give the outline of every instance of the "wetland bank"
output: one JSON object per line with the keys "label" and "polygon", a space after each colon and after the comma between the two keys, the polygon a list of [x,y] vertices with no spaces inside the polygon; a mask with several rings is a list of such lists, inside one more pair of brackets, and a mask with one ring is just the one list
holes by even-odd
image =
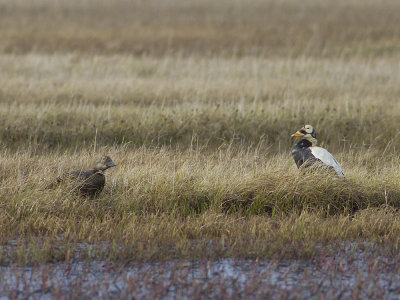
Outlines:
{"label": "wetland bank", "polygon": [[[83,1],[0,1],[0,264],[0,298],[74,298],[85,297],[191,298],[274,297],[283,299],[352,297],[356,299],[375,298],[392,299],[400,294],[398,286],[400,179],[399,137],[400,115],[399,23],[397,14],[400,4],[396,1],[270,1],[185,1]],[[334,180],[325,173],[299,173],[290,154],[294,142],[289,136],[306,122],[317,127],[320,142],[341,162],[346,180]],[[91,165],[102,155],[109,155],[118,166],[107,171],[105,189],[95,198],[78,197],[65,187],[48,190],[44,188],[60,174]]]}

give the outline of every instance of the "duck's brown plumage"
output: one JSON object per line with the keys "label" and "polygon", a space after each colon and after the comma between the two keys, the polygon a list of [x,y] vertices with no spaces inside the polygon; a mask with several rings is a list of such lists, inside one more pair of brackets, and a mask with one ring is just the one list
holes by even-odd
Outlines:
{"label": "duck's brown plumage", "polygon": [[49,187],[52,187],[57,184],[65,181],[69,180],[76,183],[76,188],[82,195],[87,196],[91,196],[95,195],[99,193],[103,190],[105,183],[105,178],[104,171],[109,168],[116,166],[112,160],[109,156],[104,156],[96,163],[93,169],[87,170],[80,170],[71,172],[57,178],[56,182],[50,185]]}

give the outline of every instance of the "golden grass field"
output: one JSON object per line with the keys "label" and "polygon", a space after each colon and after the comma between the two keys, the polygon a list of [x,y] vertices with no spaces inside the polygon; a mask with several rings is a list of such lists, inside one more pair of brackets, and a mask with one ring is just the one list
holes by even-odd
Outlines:
{"label": "golden grass field", "polygon": [[[98,250],[79,253],[81,259],[103,259],[121,261],[208,257],[312,258],[344,241],[374,241],[393,254],[398,253],[400,220],[397,210],[400,206],[400,101],[400,22],[398,16],[400,2],[393,0],[309,1],[213,1],[179,0],[157,1],[80,1],[21,0],[0,2],[0,243],[15,250],[1,252],[0,260],[3,264],[66,261],[75,257],[78,243],[88,243]],[[300,174],[289,153],[295,141],[289,136],[307,122],[316,128],[319,140],[342,164],[347,180],[334,180],[323,172]],[[90,166],[103,154],[109,154],[119,167],[107,171],[107,187],[96,199],[82,199],[63,187],[53,190],[43,188],[63,172]]]}

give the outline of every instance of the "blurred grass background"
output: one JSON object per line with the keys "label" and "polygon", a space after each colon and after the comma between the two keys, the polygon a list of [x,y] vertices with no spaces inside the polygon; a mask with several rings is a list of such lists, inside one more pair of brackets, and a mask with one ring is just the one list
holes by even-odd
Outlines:
{"label": "blurred grass background", "polygon": [[346,56],[351,55],[374,56],[398,53],[399,48],[399,31],[398,12],[400,8],[398,1],[390,0],[377,1],[373,0],[330,1],[308,0],[304,1],[286,0],[282,1],[206,0],[129,1],[125,0],[110,1],[92,0],[78,1],[22,0],[12,1],[2,0],[0,4],[0,33],[2,37],[0,48],[6,53],[25,53],[33,51],[45,53],[62,52],[75,52],[86,53],[152,55],[163,56],[167,54],[234,55],[317,56]]}
{"label": "blurred grass background", "polygon": [[18,149],[28,143],[35,147],[63,149],[83,147],[95,138],[99,145],[118,145],[129,142],[133,146],[170,146],[186,148],[195,144],[215,148],[224,144],[257,145],[263,138],[271,151],[278,152],[291,147],[290,133],[306,122],[315,126],[321,140],[334,151],[370,147],[381,150],[396,149],[399,145],[399,67],[400,23],[397,17],[400,5],[397,1],[251,1],[124,1],[22,1],[0,1],[0,67],[1,143],[10,149]]}

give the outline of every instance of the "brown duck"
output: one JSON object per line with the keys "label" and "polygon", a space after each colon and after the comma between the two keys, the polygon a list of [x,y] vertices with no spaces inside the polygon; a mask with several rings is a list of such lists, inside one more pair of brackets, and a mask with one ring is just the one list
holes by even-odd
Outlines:
{"label": "brown duck", "polygon": [[49,185],[48,188],[51,188],[58,184],[67,180],[72,180],[70,181],[76,182],[76,188],[82,195],[87,196],[93,196],[99,193],[103,190],[105,183],[105,178],[104,171],[111,167],[115,167],[116,165],[109,156],[103,156],[96,163],[93,169],[87,170],[81,170],[73,171],[57,178],[56,182]]}

